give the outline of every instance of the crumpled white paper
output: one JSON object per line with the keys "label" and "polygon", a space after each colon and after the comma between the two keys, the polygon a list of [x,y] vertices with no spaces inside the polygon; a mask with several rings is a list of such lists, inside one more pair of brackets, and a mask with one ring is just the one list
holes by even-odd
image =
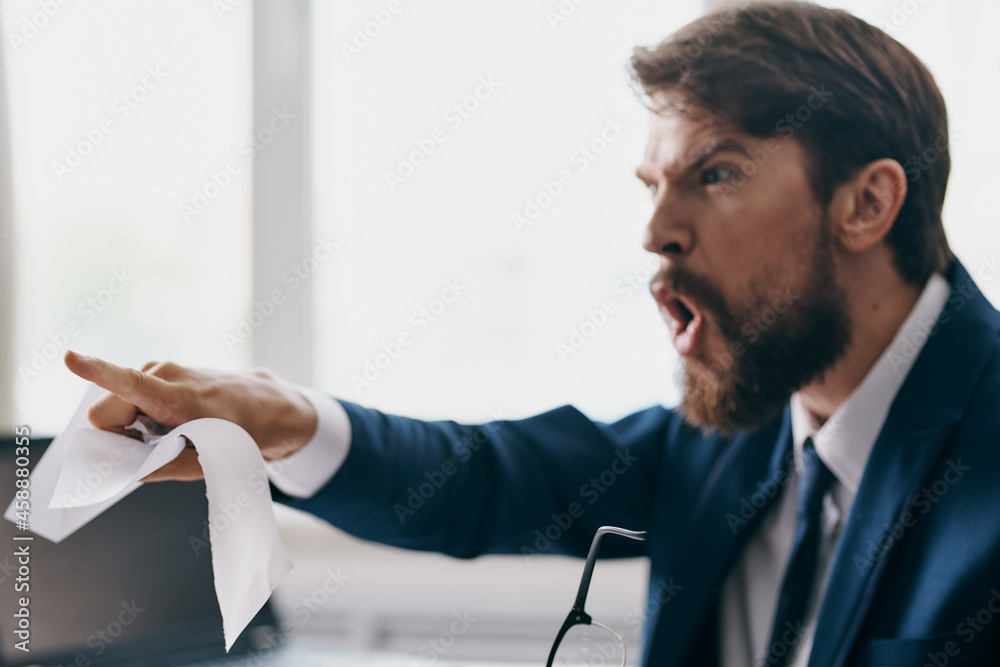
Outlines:
{"label": "crumpled white paper", "polygon": [[[108,392],[92,384],[65,431],[54,439],[31,473],[29,486],[31,490],[30,531],[58,543],[139,487],[141,478],[174,460],[186,446],[185,437],[195,446],[204,473],[208,506],[208,521],[215,586],[223,620],[224,639],[227,651],[293,565],[278,534],[269,488],[260,481],[268,479],[259,448],[247,432],[234,423],[219,419],[199,419],[183,424],[158,437],[140,427],[146,442],[90,427],[86,410]],[[7,520],[16,521],[13,501],[4,515]],[[150,520],[155,520],[155,508],[150,507]]]}

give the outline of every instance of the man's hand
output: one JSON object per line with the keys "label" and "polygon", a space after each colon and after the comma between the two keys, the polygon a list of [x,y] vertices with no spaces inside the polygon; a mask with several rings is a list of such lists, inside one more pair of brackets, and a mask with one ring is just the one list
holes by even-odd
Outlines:
{"label": "man's hand", "polygon": [[[197,418],[214,417],[229,420],[244,428],[259,446],[265,459],[273,460],[285,457],[301,448],[312,438],[317,426],[317,415],[311,404],[294,387],[264,368],[238,374],[211,370],[186,368],[170,362],[149,362],[139,371],[68,351],[64,363],[73,373],[113,393],[91,406],[88,417],[95,428],[121,433],[142,413],[164,426],[173,427]],[[195,449],[190,444],[174,461],[145,477],[142,481],[191,480],[203,478]]]}

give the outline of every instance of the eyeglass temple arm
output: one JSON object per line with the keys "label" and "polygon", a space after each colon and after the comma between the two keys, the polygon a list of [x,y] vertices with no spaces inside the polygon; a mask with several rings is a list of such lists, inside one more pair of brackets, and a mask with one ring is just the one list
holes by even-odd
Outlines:
{"label": "eyeglass temple arm", "polygon": [[645,540],[647,536],[647,531],[633,531],[611,526],[603,526],[598,529],[594,537],[586,562],[581,582],[573,608],[577,612],[583,611],[597,557],[602,536],[606,534],[613,534],[636,540]]}

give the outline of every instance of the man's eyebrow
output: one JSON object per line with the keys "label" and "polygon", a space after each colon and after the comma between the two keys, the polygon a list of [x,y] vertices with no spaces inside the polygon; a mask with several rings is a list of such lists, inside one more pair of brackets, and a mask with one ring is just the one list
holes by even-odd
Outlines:
{"label": "man's eyebrow", "polygon": [[748,149],[735,139],[729,138],[722,138],[708,142],[690,161],[685,169],[685,173],[690,173],[698,170],[712,157],[717,153],[730,151],[741,153],[749,158],[754,159]]}
{"label": "man's eyebrow", "polygon": [[[720,138],[709,142],[704,146],[692,157],[683,173],[690,173],[698,170],[712,157],[718,153],[730,151],[740,153],[752,159],[753,157],[747,148],[738,141],[731,138]],[[636,169],[635,176],[645,183],[656,182],[647,175],[645,162]]]}

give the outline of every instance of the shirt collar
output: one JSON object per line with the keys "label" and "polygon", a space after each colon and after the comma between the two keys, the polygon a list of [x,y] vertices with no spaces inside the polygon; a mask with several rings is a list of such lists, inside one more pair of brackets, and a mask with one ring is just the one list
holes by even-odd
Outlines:
{"label": "shirt collar", "polygon": [[876,439],[883,426],[890,407],[943,309],[950,292],[950,286],[944,277],[937,273],[930,277],[914,307],[892,341],[862,381],[819,430],[797,392],[792,395],[790,402],[792,431],[797,470],[801,467],[801,452],[806,437],[812,436],[818,456],[852,497],[856,494],[870,454]]}

